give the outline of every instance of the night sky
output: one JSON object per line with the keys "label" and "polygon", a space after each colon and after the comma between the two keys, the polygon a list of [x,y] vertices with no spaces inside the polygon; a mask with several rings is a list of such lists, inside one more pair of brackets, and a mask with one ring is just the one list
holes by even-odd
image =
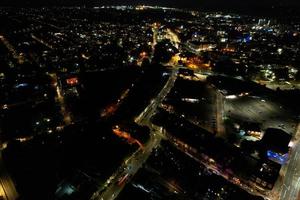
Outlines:
{"label": "night sky", "polygon": [[172,7],[190,7],[188,8],[214,7],[222,8],[223,7],[228,8],[232,7],[232,8],[253,6],[255,7],[264,6],[262,7],[269,6],[281,6],[300,5],[300,0],[1,0],[0,5],[26,5],[30,6],[39,5],[51,5],[55,6],[66,5],[79,5],[85,2],[89,5],[98,4],[100,5],[105,4],[115,4],[119,5],[134,4],[160,5]]}
{"label": "night sky", "polygon": [[269,15],[276,16],[295,16],[295,15],[299,16],[300,0],[0,0],[0,6],[8,6],[29,7],[52,6],[79,6],[86,5],[87,7],[91,7],[105,5],[135,5],[139,4],[165,6],[169,7],[190,8],[197,10],[220,11],[239,12],[247,14]]}

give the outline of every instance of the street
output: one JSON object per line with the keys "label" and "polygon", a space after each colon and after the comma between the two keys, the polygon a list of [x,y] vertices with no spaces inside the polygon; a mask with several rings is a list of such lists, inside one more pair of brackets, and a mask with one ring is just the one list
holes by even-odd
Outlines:
{"label": "street", "polygon": [[[280,196],[280,200],[295,200],[299,199],[300,183],[300,161],[299,157],[300,153],[300,147],[299,140],[295,142],[298,142],[292,151],[288,165],[286,167],[286,173],[283,178],[283,182],[281,191]],[[298,136],[299,138],[300,133],[300,124],[298,124],[296,136],[296,140]]]}
{"label": "street", "polygon": [[224,98],[222,94],[217,90],[216,91],[216,130],[217,136],[222,137],[224,137],[225,130],[223,117],[224,111]]}
{"label": "street", "polygon": [[56,92],[56,101],[59,103],[62,116],[63,116],[63,120],[65,124],[66,125],[70,125],[72,122],[71,116],[69,112],[67,110],[65,102],[64,94],[62,94],[61,84],[59,84],[58,78],[56,74],[51,74],[52,79],[53,77],[54,83],[54,84]]}
{"label": "street", "polygon": [[[155,99],[154,98],[151,102],[144,110],[135,120],[136,124],[149,126],[151,131],[150,134],[150,140],[145,145],[143,149],[140,149],[136,152],[128,159],[124,163],[110,179],[106,183],[106,187],[103,192],[103,186],[92,196],[91,200],[111,200],[115,199],[125,186],[129,179],[134,176],[147,160],[153,150],[154,149],[159,146],[160,142],[162,138],[159,127],[153,126],[150,121],[150,119],[155,113],[157,108],[173,87],[177,77],[177,68],[174,68],[172,71],[168,80],[164,86]],[[119,181],[126,177],[125,181],[120,186]]]}
{"label": "street", "polygon": [[0,198],[1,196],[6,200],[15,200],[18,198],[18,194],[17,192],[14,184],[4,165],[2,158],[2,154],[0,151],[0,181],[1,185],[0,190]]}

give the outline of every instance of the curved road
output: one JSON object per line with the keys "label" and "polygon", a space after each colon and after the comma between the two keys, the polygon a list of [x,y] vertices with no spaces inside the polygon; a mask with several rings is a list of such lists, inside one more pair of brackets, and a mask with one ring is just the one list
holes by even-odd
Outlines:
{"label": "curved road", "polygon": [[6,200],[15,200],[18,198],[18,194],[16,190],[15,186],[4,165],[2,158],[2,153],[0,150],[0,181],[1,185],[0,190],[0,196],[1,196]]}

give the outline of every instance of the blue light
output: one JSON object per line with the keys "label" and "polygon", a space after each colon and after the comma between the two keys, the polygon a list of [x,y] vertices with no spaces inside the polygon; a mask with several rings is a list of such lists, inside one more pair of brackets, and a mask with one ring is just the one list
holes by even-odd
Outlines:
{"label": "blue light", "polygon": [[267,155],[269,159],[279,163],[281,164],[285,164],[286,163],[288,158],[288,154],[281,155],[278,153],[274,152],[270,150],[268,152],[267,150]]}
{"label": "blue light", "polygon": [[243,136],[247,133],[243,130],[240,130],[239,135],[241,136]]}
{"label": "blue light", "polygon": [[23,87],[26,87],[30,84],[24,83],[22,83],[15,86],[16,89]]}
{"label": "blue light", "polygon": [[249,34],[245,36],[243,40],[243,42],[248,43],[252,40],[252,38],[250,34]]}

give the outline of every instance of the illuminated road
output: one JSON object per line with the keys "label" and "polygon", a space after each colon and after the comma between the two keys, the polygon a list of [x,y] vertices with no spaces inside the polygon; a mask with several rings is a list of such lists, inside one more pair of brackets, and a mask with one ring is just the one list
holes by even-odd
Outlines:
{"label": "illuminated road", "polygon": [[287,170],[286,173],[283,178],[283,184],[281,188],[282,189],[280,195],[280,200],[296,200],[300,199],[299,193],[300,189],[300,158],[299,160],[300,152],[300,147],[299,138],[297,138],[298,137],[300,136],[300,124],[298,124],[296,136],[297,144],[293,149],[290,158],[289,162],[285,170]]}
{"label": "illuminated road", "polygon": [[[158,135],[160,134],[155,134],[155,130],[151,132],[151,137],[147,144],[146,144],[144,149],[140,149],[129,158],[124,163],[119,169],[113,176],[112,180],[107,184],[108,186],[105,190],[100,196],[95,195],[93,196],[97,198],[91,198],[93,199],[106,200],[110,200],[115,199],[125,186],[126,184],[133,175],[137,173],[137,172],[142,166],[150,155],[153,149],[159,145],[162,138]],[[120,185],[118,183],[121,178],[126,176],[128,173],[128,180],[124,181],[124,183]]]}
{"label": "illuminated road", "polygon": [[170,91],[174,84],[177,78],[177,74],[178,70],[177,68],[174,68],[171,73],[169,78],[167,82],[156,98],[152,100],[148,106],[145,109],[135,120],[136,123],[140,124],[144,124],[145,122],[149,122],[150,117],[153,115],[156,110],[156,109],[162,102],[162,101],[167,95]]}
{"label": "illuminated road", "polygon": [[288,82],[288,81],[277,83],[269,81],[259,81],[253,80],[256,82],[260,84],[262,84],[266,86],[268,88],[273,90],[277,90],[279,88],[282,90],[287,90],[300,89],[300,83],[295,81],[293,82]]}
{"label": "illuminated road", "polygon": [[224,113],[224,98],[222,94],[217,90],[216,91],[216,130],[217,136],[223,137],[225,132],[223,117]]}
{"label": "illuminated road", "polygon": [[58,83],[58,78],[56,74],[54,73],[52,74],[50,74],[54,82],[53,85],[55,88],[56,92],[56,96],[55,98],[58,103],[59,103],[60,107],[60,111],[63,117],[63,122],[64,120],[65,125],[70,125],[72,123],[72,119],[70,113],[68,112],[66,107],[64,95],[62,93],[60,85]]}
{"label": "illuminated road", "polygon": [[25,58],[24,58],[23,54],[19,54],[16,50],[13,45],[11,45],[9,41],[2,35],[0,35],[0,41],[2,41],[2,42],[6,47],[15,59],[18,60],[19,63],[21,64],[25,62]]}
{"label": "illuminated road", "polygon": [[[125,90],[124,91],[121,95],[117,102],[109,105],[101,112],[100,116],[103,117],[108,117],[114,115],[115,113],[123,102],[127,97],[130,91],[130,88]],[[133,86],[134,85],[130,86],[133,87]]]}
{"label": "illuminated road", "polygon": [[196,149],[176,138],[171,135],[164,130],[163,131],[167,138],[176,148],[184,153],[191,158],[205,166],[206,168],[215,174],[222,177],[228,181],[247,191],[249,194],[260,196],[265,195],[260,192],[255,190],[254,190],[251,184],[248,180],[241,180],[237,177],[232,176],[228,176],[228,174],[221,169],[218,168],[216,163],[214,160],[203,154],[198,152],[197,151]]}
{"label": "illuminated road", "polygon": [[41,39],[32,34],[31,35],[32,39],[33,39],[38,42],[42,44],[43,45],[44,45],[49,48],[52,49],[53,49],[53,46],[49,44]]}
{"label": "illuminated road", "polygon": [[1,196],[6,200],[15,200],[18,198],[18,194],[16,190],[15,186],[4,165],[2,158],[2,154],[0,151],[0,184],[1,182],[0,191],[0,196]]}
{"label": "illuminated road", "polygon": [[158,29],[158,27],[156,23],[154,25],[153,23],[152,29],[153,35],[153,39],[151,47],[152,45],[152,52],[151,54],[153,57],[154,53],[155,47],[157,43]]}
{"label": "illuminated road", "polygon": [[[150,119],[154,114],[156,112],[157,108],[173,87],[177,77],[177,72],[178,70],[174,68],[172,71],[168,80],[164,86],[155,99],[153,99],[149,105],[145,109],[135,120],[135,122],[141,125],[146,125],[150,127],[150,137],[149,141],[145,144],[143,149],[140,149],[124,162],[122,166],[118,169],[116,173],[111,176],[106,182],[103,187],[99,188],[99,190],[92,196],[91,200],[111,200],[115,199],[125,186],[128,181],[133,177],[146,161],[150,155],[153,149],[155,149],[159,145],[162,138],[161,129],[158,127],[151,124]],[[127,181],[126,179],[120,186],[119,182],[123,177],[128,177]]]}
{"label": "illuminated road", "polygon": [[166,32],[165,38],[170,40],[178,50],[179,46],[179,45],[181,42],[177,35],[177,34],[174,33],[171,29],[167,29]]}

